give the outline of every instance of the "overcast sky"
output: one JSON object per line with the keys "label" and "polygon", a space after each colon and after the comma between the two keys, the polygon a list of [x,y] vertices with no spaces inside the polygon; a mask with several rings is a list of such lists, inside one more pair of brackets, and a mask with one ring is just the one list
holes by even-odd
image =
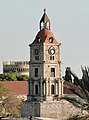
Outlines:
{"label": "overcast sky", "polygon": [[0,60],[2,61],[11,60],[9,61],[16,60],[29,60],[29,49],[28,45],[33,41],[36,35],[39,30],[39,22],[43,14],[43,9],[46,8],[47,10],[47,14],[50,19],[51,23],[51,29],[59,43],[61,42],[62,43],[61,50],[62,70],[63,75],[64,73],[66,66],[70,66],[75,73],[79,75],[82,73],[80,73],[81,69],[81,65],[85,66],[89,66],[89,0],[0,0]]}

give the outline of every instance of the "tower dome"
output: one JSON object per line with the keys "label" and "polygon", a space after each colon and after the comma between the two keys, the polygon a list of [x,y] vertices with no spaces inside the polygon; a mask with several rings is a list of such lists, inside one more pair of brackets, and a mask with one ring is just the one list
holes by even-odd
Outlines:
{"label": "tower dome", "polygon": [[58,44],[58,43],[55,38],[55,37],[50,29],[50,20],[47,15],[46,13],[46,9],[44,9],[44,13],[40,21],[40,30],[37,34],[35,38],[35,39],[32,44],[37,44],[38,42],[38,44],[42,43],[51,44]]}
{"label": "tower dome", "polygon": [[37,44],[38,42],[38,44],[42,43],[51,44],[58,44],[58,42],[57,42],[55,37],[51,31],[52,30],[50,30],[46,28],[43,29],[37,33],[37,34],[34,41],[33,40],[33,44]]}

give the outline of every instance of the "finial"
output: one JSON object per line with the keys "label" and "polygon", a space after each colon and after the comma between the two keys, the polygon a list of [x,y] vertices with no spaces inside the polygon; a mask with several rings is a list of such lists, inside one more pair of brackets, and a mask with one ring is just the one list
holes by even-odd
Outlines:
{"label": "finial", "polygon": [[44,7],[44,13],[46,13],[46,9]]}

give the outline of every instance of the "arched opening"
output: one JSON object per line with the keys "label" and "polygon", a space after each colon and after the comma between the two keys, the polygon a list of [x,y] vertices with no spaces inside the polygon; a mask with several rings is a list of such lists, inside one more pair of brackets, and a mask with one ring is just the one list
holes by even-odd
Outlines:
{"label": "arched opening", "polygon": [[19,73],[21,71],[19,67],[18,70]]}
{"label": "arched opening", "polygon": [[55,87],[53,83],[51,86],[51,94],[55,94]]}
{"label": "arched opening", "polygon": [[38,85],[36,83],[35,88],[35,95],[38,95]]}
{"label": "arched opening", "polygon": [[22,67],[21,69],[21,73],[23,71]]}

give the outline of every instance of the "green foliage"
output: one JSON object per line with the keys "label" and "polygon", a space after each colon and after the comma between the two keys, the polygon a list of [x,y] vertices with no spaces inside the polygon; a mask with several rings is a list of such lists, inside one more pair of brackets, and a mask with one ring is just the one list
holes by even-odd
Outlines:
{"label": "green foliage", "polygon": [[69,82],[72,83],[72,79],[70,70],[72,69],[69,67],[67,67],[65,72],[65,76],[64,79]]}
{"label": "green foliage", "polygon": [[66,120],[89,120],[89,115],[85,115],[81,116],[78,115],[71,117],[68,119]]}
{"label": "green foliage", "polygon": [[28,80],[28,75],[18,75],[17,78],[17,80],[21,81]]}
{"label": "green foliage", "polygon": [[84,70],[83,67],[81,67],[82,71],[83,76],[82,74],[82,81],[81,79],[82,83],[83,87],[84,85],[84,89],[86,89],[89,93],[89,68],[87,67],[86,66]]}
{"label": "green foliage", "polygon": [[28,80],[28,75],[22,75],[18,73],[3,73],[5,74],[0,74],[0,81],[23,81]]}
{"label": "green foliage", "polygon": [[[77,85],[77,89],[73,88],[69,86],[65,86],[66,88],[76,95],[75,97],[71,97],[67,95],[67,96],[62,97],[61,99],[64,99],[68,101],[74,105],[75,106],[82,109],[81,110],[81,111],[83,115],[81,116],[75,116],[69,119],[70,120],[88,120],[89,116],[89,68],[87,67],[83,67],[85,68],[81,67],[82,71],[82,79],[79,79],[71,70],[70,68],[69,71],[74,78],[75,82],[76,80]],[[83,113],[84,110],[87,114]]]}

